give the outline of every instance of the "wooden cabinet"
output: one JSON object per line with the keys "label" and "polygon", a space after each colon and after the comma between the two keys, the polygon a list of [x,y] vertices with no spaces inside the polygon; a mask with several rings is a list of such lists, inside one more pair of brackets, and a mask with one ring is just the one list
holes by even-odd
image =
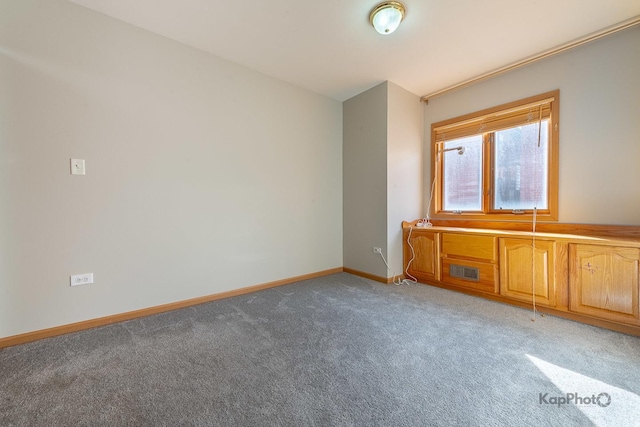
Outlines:
{"label": "wooden cabinet", "polygon": [[403,224],[405,269],[412,254],[407,244],[407,237],[414,248],[415,255],[408,272],[423,283],[468,293],[490,299],[529,308],[535,302],[540,311],[640,336],[640,228],[621,229],[613,236],[609,227],[583,226],[588,232],[605,234],[579,234],[580,226],[557,225],[544,227],[558,228],[561,232],[539,232],[534,235],[531,231],[437,226],[426,228],[407,222]]}
{"label": "wooden cabinet", "polygon": [[[405,233],[405,242],[409,239],[411,246],[404,244],[404,250],[405,270],[414,277],[419,280],[428,281],[440,280],[439,245],[439,239],[440,233],[424,231],[422,229],[420,233],[411,233],[410,238],[408,232]],[[410,263],[407,270],[407,264]]]}
{"label": "wooden cabinet", "polygon": [[627,323],[640,324],[639,305],[638,295],[639,291],[639,275],[640,249],[635,247],[618,247],[583,244],[569,244],[569,260],[570,264],[569,283],[570,294],[569,309],[573,312],[596,316],[600,318]]}
{"label": "wooden cabinet", "polygon": [[550,306],[556,306],[556,271],[555,262],[556,258],[555,241],[535,239],[535,252],[533,239],[507,238],[500,238],[499,246],[500,256],[499,260],[500,268],[500,294],[506,297],[528,302]]}

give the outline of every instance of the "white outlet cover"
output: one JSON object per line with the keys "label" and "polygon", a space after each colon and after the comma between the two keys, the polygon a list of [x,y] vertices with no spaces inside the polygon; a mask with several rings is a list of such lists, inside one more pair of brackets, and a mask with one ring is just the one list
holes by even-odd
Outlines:
{"label": "white outlet cover", "polygon": [[82,285],[89,284],[93,283],[93,273],[88,273],[84,274],[72,275],[70,277],[70,285],[73,286],[77,286]]}
{"label": "white outlet cover", "polygon": [[84,175],[86,174],[85,167],[85,160],[83,159],[70,159],[70,171],[72,175]]}

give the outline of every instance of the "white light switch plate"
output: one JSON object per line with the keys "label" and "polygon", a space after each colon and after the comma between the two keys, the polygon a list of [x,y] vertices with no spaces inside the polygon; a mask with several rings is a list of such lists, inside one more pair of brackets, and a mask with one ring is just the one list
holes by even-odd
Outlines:
{"label": "white light switch plate", "polygon": [[73,175],[85,175],[85,160],[83,159],[70,159],[70,163],[71,173]]}

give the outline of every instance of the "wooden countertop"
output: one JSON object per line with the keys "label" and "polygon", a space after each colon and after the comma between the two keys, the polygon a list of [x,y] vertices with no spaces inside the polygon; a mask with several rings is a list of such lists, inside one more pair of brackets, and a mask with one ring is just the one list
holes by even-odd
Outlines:
{"label": "wooden countertop", "polygon": [[[545,223],[536,225],[535,239],[568,240],[578,243],[618,245],[640,247],[640,238],[635,235],[637,227],[629,226],[629,233],[625,233],[625,226],[621,226],[570,224],[553,224]],[[403,221],[402,228],[407,230],[412,227],[412,231],[420,230],[438,232],[452,232],[482,235],[491,235],[499,237],[533,238],[533,231],[504,229],[488,227],[460,227],[436,225],[429,227],[418,226],[419,219],[411,222]],[[571,230],[573,225],[578,232],[587,228],[588,234],[565,232]],[[557,228],[563,232],[552,232],[548,231],[550,225]],[[532,228],[532,223],[518,223],[520,228],[524,225]],[[486,225],[491,226],[491,222]]]}

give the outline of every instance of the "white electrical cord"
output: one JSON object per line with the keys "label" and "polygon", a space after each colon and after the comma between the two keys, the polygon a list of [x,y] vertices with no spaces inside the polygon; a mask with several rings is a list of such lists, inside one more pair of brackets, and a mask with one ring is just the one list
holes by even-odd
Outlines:
{"label": "white electrical cord", "polygon": [[400,280],[396,275],[395,271],[389,265],[387,261],[382,252],[378,252],[388,270],[392,273],[392,283],[398,286],[405,284],[409,285],[412,283],[418,283],[417,279],[408,273],[408,269],[415,257],[414,249],[410,242],[411,235],[412,231],[412,227],[410,227],[409,232],[407,239],[407,242],[411,250],[412,256],[408,263],[406,268],[405,273],[410,279],[404,279]]}
{"label": "white electrical cord", "polygon": [[[428,207],[426,214],[426,221],[422,221],[422,226],[425,227],[432,227],[432,223],[430,222],[430,218],[431,206],[435,187],[436,181],[435,177],[437,176],[434,173],[434,179],[431,188],[430,196],[429,200]],[[410,231],[411,233],[411,228]]]}
{"label": "white electrical cord", "polygon": [[407,266],[405,270],[405,275],[411,278],[413,283],[417,283],[417,279],[408,272],[410,266],[413,261],[414,261],[415,257],[415,252],[413,247],[411,243],[411,236],[413,227],[411,226],[410,226],[408,235],[407,239],[407,243],[411,251],[411,259],[408,261]]}

